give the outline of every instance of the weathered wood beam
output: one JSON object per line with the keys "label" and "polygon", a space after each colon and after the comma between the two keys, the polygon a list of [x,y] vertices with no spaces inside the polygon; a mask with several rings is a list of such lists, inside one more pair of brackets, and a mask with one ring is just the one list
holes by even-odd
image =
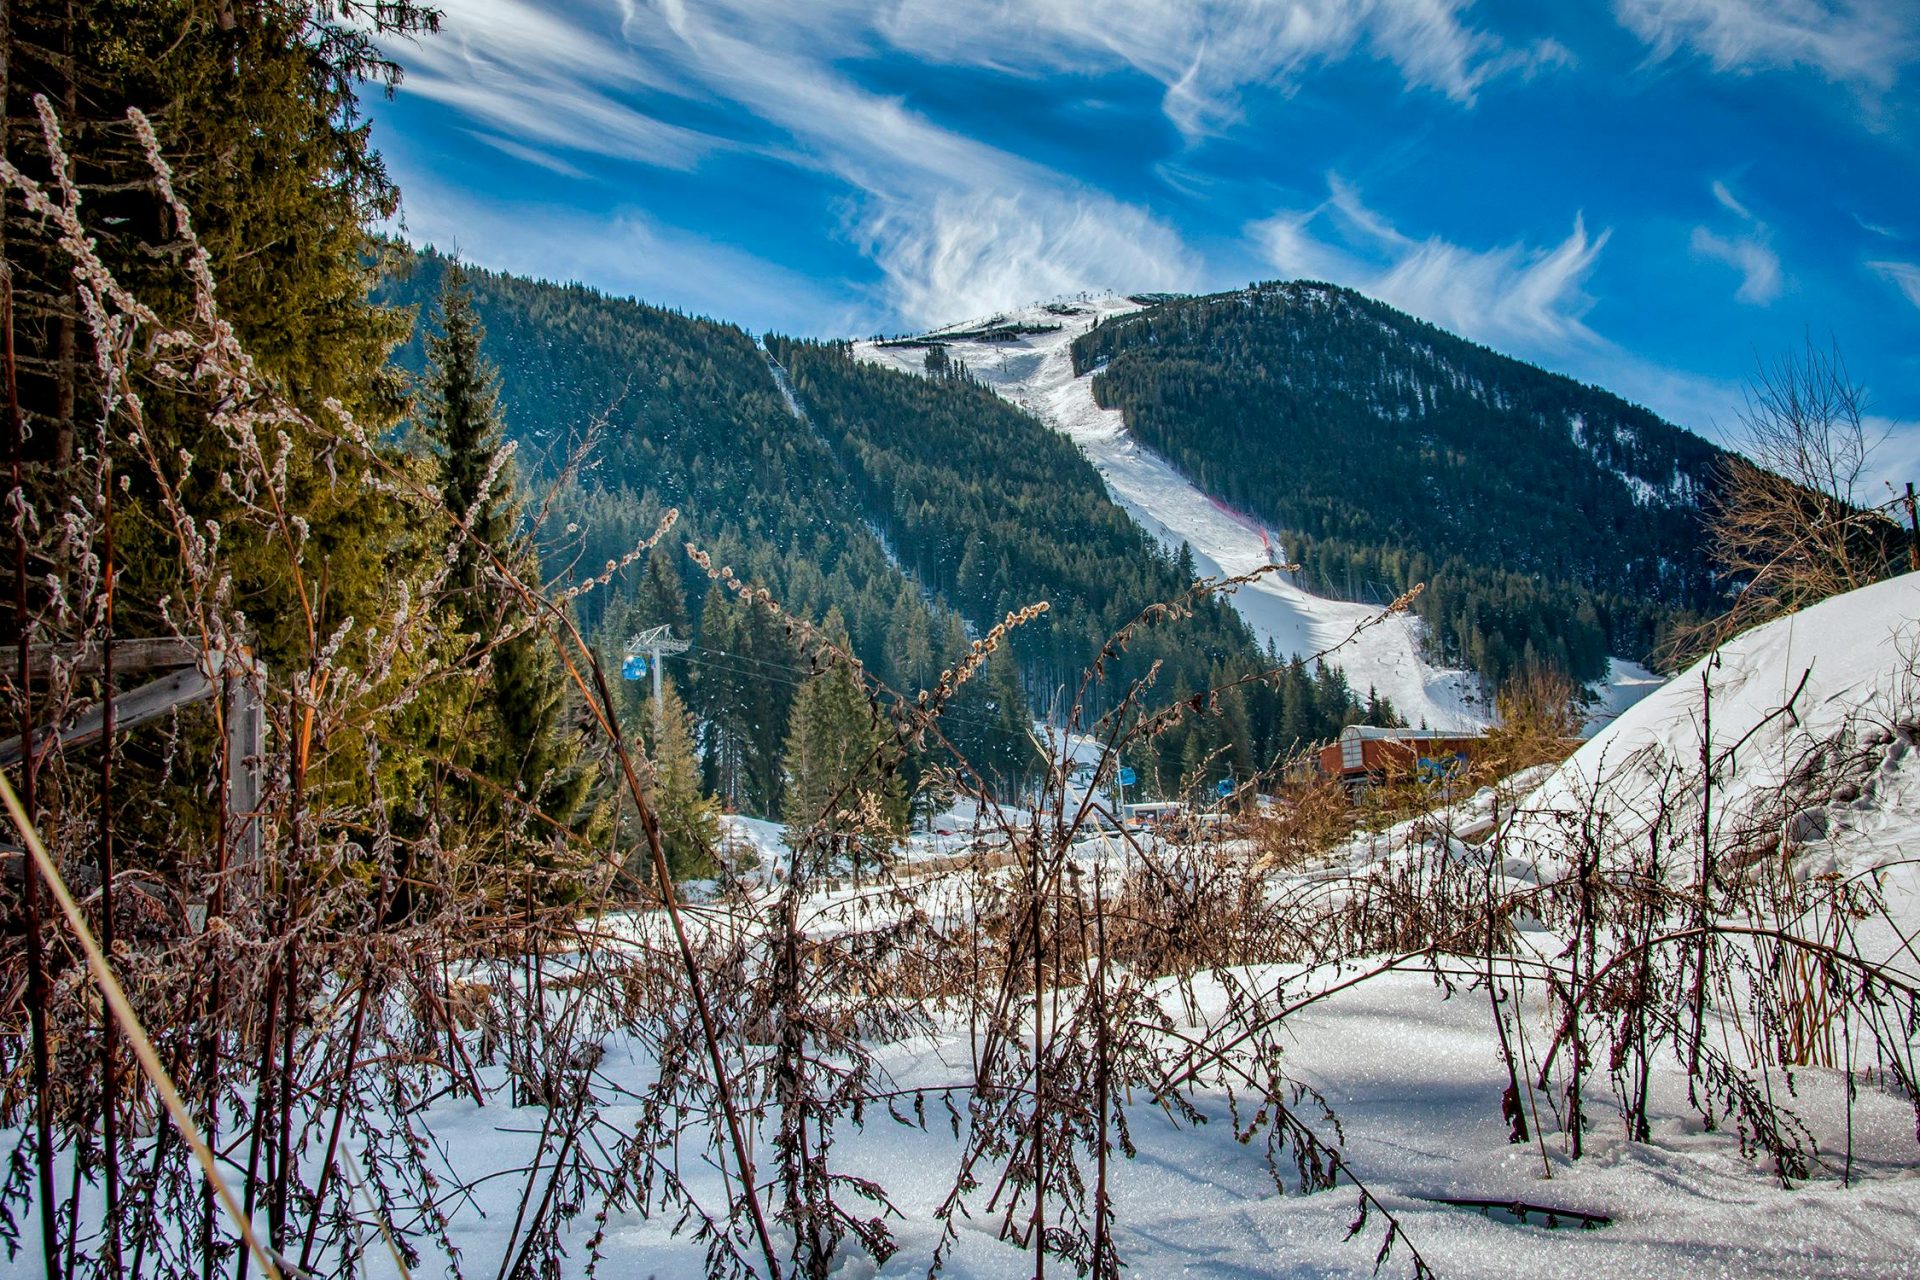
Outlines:
{"label": "weathered wood beam", "polygon": [[[115,732],[123,732],[160,717],[181,706],[206,699],[212,694],[215,685],[199,667],[188,667],[114,697],[112,705]],[[102,736],[105,723],[105,705],[96,702],[50,730],[35,733],[36,755],[60,747],[83,745]],[[24,754],[22,737],[16,735],[0,742],[0,766],[18,762]]]}
{"label": "weathered wood beam", "polygon": [[[115,670],[124,672],[194,666],[200,663],[200,647],[190,641],[174,638],[115,640],[112,645]],[[100,646],[91,646],[82,651],[78,645],[34,645],[30,653],[29,675],[47,675],[55,656],[68,660],[79,654],[75,669],[81,671],[95,671],[101,668],[103,652]],[[0,672],[17,672],[19,665],[18,646],[0,647]]]}

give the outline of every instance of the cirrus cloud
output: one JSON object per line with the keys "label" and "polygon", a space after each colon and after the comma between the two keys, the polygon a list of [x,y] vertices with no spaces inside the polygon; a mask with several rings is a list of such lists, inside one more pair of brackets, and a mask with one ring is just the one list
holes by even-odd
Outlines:
{"label": "cirrus cloud", "polygon": [[1891,88],[1917,49],[1912,7],[1898,3],[1859,3],[1843,0],[1618,0],[1615,11],[1621,23],[1648,45],[1655,60],[1667,59],[1685,48],[1707,59],[1717,70],[1743,72],[1799,66],[1815,70],[1831,80],[1883,91]]}
{"label": "cirrus cloud", "polygon": [[1139,209],[1089,195],[1057,196],[978,192],[936,197],[925,211],[891,207],[862,228],[870,250],[885,274],[888,302],[908,323],[926,328],[1029,301],[1086,291],[1190,289],[1201,279],[1202,265],[1172,229]]}
{"label": "cirrus cloud", "polygon": [[[875,290],[884,309],[917,325],[952,320],[955,308],[987,310],[1046,294],[1112,287],[1184,287],[1195,283],[1200,265],[1176,231],[1144,209],[931,120],[897,97],[870,91],[836,66],[881,39],[871,21],[854,21],[856,6],[825,1],[818,9],[728,0],[697,6],[624,4],[618,18],[619,54],[602,56],[594,31],[553,14],[531,15],[520,0],[474,0],[449,22],[455,39],[408,80],[417,92],[518,137],[521,159],[544,163],[528,142],[681,167],[716,149],[752,153],[825,176],[843,186],[846,232],[883,274]],[[736,132],[723,136],[674,128],[649,133],[636,122],[653,122],[622,96],[635,85],[672,98],[725,106]],[[521,46],[533,22],[560,29],[551,55]]]}
{"label": "cirrus cloud", "polygon": [[881,21],[880,30],[895,47],[928,59],[1030,75],[1046,72],[1086,73],[1118,63],[1161,83],[1165,116],[1190,140],[1217,132],[1239,120],[1241,95],[1254,87],[1292,90],[1310,70],[1367,55],[1394,66],[1406,84],[1470,106],[1483,86],[1506,75],[1524,77],[1574,61],[1568,49],[1551,39],[1517,47],[1464,19],[1471,0],[1116,0],[1094,6],[1079,0],[905,0]]}
{"label": "cirrus cloud", "polygon": [[1877,260],[1865,264],[1871,269],[1893,283],[1914,306],[1920,307],[1920,264],[1893,260]]}
{"label": "cirrus cloud", "polygon": [[1741,283],[1735,295],[1740,302],[1765,307],[1779,296],[1784,286],[1780,258],[1772,246],[1771,228],[1741,202],[1724,182],[1717,180],[1710,185],[1716,201],[1743,224],[1744,231],[1727,236],[1700,224],[1693,229],[1689,242],[1695,255],[1716,260],[1733,267],[1741,273]]}
{"label": "cirrus cloud", "polygon": [[1577,213],[1570,234],[1555,246],[1537,247],[1516,243],[1475,250],[1434,236],[1414,239],[1364,204],[1358,192],[1337,175],[1329,175],[1329,199],[1311,209],[1282,212],[1248,227],[1249,236],[1269,263],[1285,275],[1313,277],[1353,287],[1436,324],[1487,343],[1515,343],[1530,349],[1557,349],[1598,341],[1582,319],[1592,302],[1582,287],[1611,234],[1607,229],[1591,236]]}

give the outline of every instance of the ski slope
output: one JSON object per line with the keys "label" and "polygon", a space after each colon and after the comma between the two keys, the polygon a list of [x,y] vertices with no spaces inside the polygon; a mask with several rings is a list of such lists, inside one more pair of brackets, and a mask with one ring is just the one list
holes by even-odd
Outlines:
{"label": "ski slope", "polygon": [[[1280,537],[1201,491],[1167,461],[1128,434],[1120,411],[1103,409],[1094,401],[1090,377],[1073,376],[1070,343],[1098,321],[1140,309],[1124,297],[1104,296],[1036,305],[990,318],[994,322],[1059,329],[1005,340],[948,339],[950,356],[965,361],[975,377],[1075,441],[1101,474],[1112,497],[1169,551],[1188,544],[1201,574],[1235,576],[1285,558]],[[1328,654],[1358,693],[1378,689],[1410,723],[1452,728],[1481,727],[1490,717],[1472,673],[1433,667],[1421,656],[1421,622],[1407,615],[1379,619],[1379,607],[1316,597],[1276,572],[1240,589],[1233,601],[1263,647],[1270,642],[1282,657]],[[854,347],[858,357],[910,373],[924,373],[925,348],[861,342]],[[980,328],[983,320],[931,331],[929,340]]]}

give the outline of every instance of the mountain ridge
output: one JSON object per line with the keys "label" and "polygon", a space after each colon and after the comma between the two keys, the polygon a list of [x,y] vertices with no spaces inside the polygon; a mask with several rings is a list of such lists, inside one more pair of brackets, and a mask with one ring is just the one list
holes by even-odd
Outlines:
{"label": "mountain ridge", "polygon": [[1376,579],[1396,594],[1423,580],[1431,585],[1419,605],[1441,659],[1472,667],[1493,685],[1530,666],[1551,665],[1585,680],[1599,676],[1609,655],[1645,659],[1674,621],[1719,607],[1723,592],[1707,553],[1703,515],[1727,455],[1720,447],[1612,394],[1458,337],[1354,291],[1318,282],[1273,282],[1227,293],[1161,303],[1096,326],[1073,342],[1074,366],[1104,407],[1120,409],[1130,433],[1162,453],[1208,491],[1288,532],[1288,550],[1306,569],[1305,585],[1332,595],[1344,579]]}
{"label": "mountain ridge", "polygon": [[[1393,502],[1369,511],[1366,484],[1291,471],[1311,450],[1247,450],[1222,429],[1271,420],[1277,397],[1328,394],[1323,453],[1362,452],[1392,473],[1396,430],[1454,450],[1453,469],[1478,464],[1461,433],[1500,435],[1541,417],[1541,382],[1574,404],[1552,467],[1490,475],[1461,509],[1511,523],[1527,554],[1569,558],[1566,523],[1592,514],[1543,490],[1571,476],[1609,520],[1694,520],[1719,451],[1608,394],[1503,356],[1332,285],[1292,282],[1208,296],[1067,296],[887,341],[804,341],[676,314],[589,290],[471,272],[513,435],[553,451],[599,408],[602,456],[563,505],[579,530],[581,564],[609,560],[667,504],[682,506],[691,534],[805,617],[840,611],[857,654],[897,688],[919,687],[1008,611],[1047,598],[1054,612],[1010,641],[1020,676],[989,701],[1021,700],[1046,713],[1120,623],[1198,577],[1258,574],[1227,605],[1211,604],[1107,664],[1115,682],[1164,666],[1155,699],[1180,698],[1270,663],[1285,672],[1227,709],[1233,725],[1174,735],[1148,764],[1170,780],[1222,749],[1242,769],[1366,715],[1468,729],[1491,719],[1490,691],[1529,666],[1558,667],[1589,683],[1611,712],[1656,683],[1637,659],[1707,580],[1697,536],[1667,538],[1681,591],[1633,593],[1644,555],[1591,588],[1563,563],[1504,565],[1500,550],[1463,556],[1458,540],[1479,530],[1393,526]],[[426,254],[415,281],[389,285],[390,301],[430,305],[445,260]],[[706,594],[702,574],[683,563],[675,571],[696,634]],[[779,789],[772,732],[763,733],[757,808]],[[1381,618],[1381,605],[1419,581],[1431,584],[1412,610]],[[1342,315],[1317,330],[1283,313],[1305,307]],[[1447,473],[1408,467],[1387,480],[1436,485]],[[1011,727],[1032,711],[988,707],[984,717]],[[1196,365],[1210,382],[1204,398],[1180,395]],[[1603,553],[1590,547],[1570,559],[1590,571]],[[1319,521],[1295,519],[1303,501],[1320,503]],[[1295,344],[1284,360],[1265,358],[1282,338]],[[1319,656],[1338,670],[1324,681],[1312,673]],[[696,715],[719,714],[695,692]]]}
{"label": "mountain ridge", "polygon": [[[568,447],[594,419],[595,453],[554,495],[544,563],[596,567],[626,554],[670,505],[682,512],[672,545],[691,539],[798,616],[821,622],[838,610],[853,650],[876,676],[903,691],[925,688],[1008,612],[1045,598],[1054,608],[1012,635],[1003,655],[963,690],[953,739],[971,760],[1004,775],[1030,767],[1032,713],[1066,714],[1060,698],[1101,655],[1108,635],[1144,609],[1184,593],[1192,577],[1140,534],[1066,442],[982,389],[855,369],[841,343],[801,343],[606,296],[584,286],[558,286],[472,269],[466,281],[487,332],[482,348],[499,367],[507,434],[531,448],[530,483],[554,485]],[[714,786],[743,809],[777,812],[784,719],[806,662],[776,625],[735,616],[696,565],[666,547],[616,579],[612,591],[580,598],[582,621],[612,646],[632,627],[670,620],[697,640],[681,667]],[[1249,771],[1364,716],[1390,713],[1337,675],[1302,664],[1225,696],[1221,718],[1164,733],[1136,766],[1168,788],[1223,751],[1232,768]],[[1149,629],[1122,656],[1105,659],[1106,681],[1088,696],[1085,713],[1104,711],[1124,682],[1162,667],[1152,706],[1259,671],[1262,657],[1230,609],[1204,602],[1189,615]],[[449,260],[429,253],[383,286],[383,301],[416,308],[429,326]],[[891,430],[890,413],[935,433],[935,449]],[[1009,448],[998,462],[964,463],[966,442]],[[891,503],[898,475],[922,486],[911,510]],[[1050,455],[1050,467],[1014,484],[1019,463]],[[768,355],[790,368],[794,386],[782,388]],[[395,362],[419,370],[419,339]]]}
{"label": "mountain ridge", "polygon": [[[1291,557],[1299,539],[1278,522],[1255,518],[1242,494],[1239,504],[1200,484],[1188,471],[1133,434],[1120,408],[1100,405],[1092,384],[1099,371],[1081,357],[1087,338],[1165,306],[1246,298],[1246,290],[1207,298],[1100,294],[1069,295],[933,328],[919,335],[854,344],[862,358],[910,373],[950,360],[965,362],[969,374],[1065,433],[1096,463],[1116,500],[1171,552],[1189,546],[1203,572],[1244,573]],[[1440,653],[1413,618],[1396,617],[1373,623],[1329,659],[1344,665],[1354,687],[1379,687],[1409,719],[1467,727],[1487,721],[1490,711],[1485,671],[1469,673],[1459,654]],[[1341,642],[1413,583],[1376,584],[1371,592],[1344,591],[1303,575],[1271,575],[1240,592],[1235,601],[1257,634],[1281,655],[1318,652]],[[1583,675],[1594,688],[1597,717],[1615,713],[1658,682],[1649,670],[1618,652],[1603,652]],[[1310,283],[1288,287],[1337,295],[1350,292]],[[1487,358],[1507,362],[1498,352],[1479,347]],[[1527,365],[1540,378],[1560,377]]]}

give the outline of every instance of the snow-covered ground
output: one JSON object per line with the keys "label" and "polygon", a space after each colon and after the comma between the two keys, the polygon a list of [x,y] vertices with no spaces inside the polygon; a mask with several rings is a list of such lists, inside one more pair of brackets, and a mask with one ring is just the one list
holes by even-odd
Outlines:
{"label": "snow-covered ground", "polygon": [[[1441,1278],[1564,1277],[1580,1280],[1680,1277],[1912,1277],[1920,1272],[1913,1250],[1920,1219],[1920,1179],[1886,1175],[1912,1156],[1911,1110],[1886,1092],[1863,1087],[1852,1110],[1856,1173],[1875,1180],[1846,1190],[1833,1178],[1781,1189],[1724,1134],[1703,1133],[1687,1109],[1683,1084],[1665,1079],[1652,1143],[1627,1143],[1601,1119],[1580,1162],[1569,1161],[1557,1137],[1540,1146],[1510,1144],[1497,1106],[1505,1071],[1489,1047],[1485,999],[1447,998],[1426,975],[1405,972],[1363,984],[1299,1017],[1289,1070],[1326,1093],[1345,1130],[1348,1162],[1403,1224],[1410,1240]],[[1355,1202],[1349,1188],[1306,1196],[1276,1194],[1259,1149],[1237,1143],[1224,1094],[1202,1098],[1203,1125],[1177,1125],[1144,1101],[1129,1111],[1138,1158],[1114,1162],[1115,1242],[1133,1277],[1373,1277],[1380,1223],[1345,1241]],[[451,1098],[428,1112],[441,1177],[476,1185],[457,1202],[448,1225],[467,1275],[494,1275],[514,1223],[521,1180],[483,1175],[534,1163],[541,1111]],[[933,1211],[949,1188],[961,1150],[938,1103],[929,1103],[927,1129],[899,1124],[877,1107],[862,1129],[845,1128],[834,1145],[836,1167],[884,1185],[900,1215],[889,1221],[901,1250],[879,1268],[856,1250],[835,1267],[841,1280],[924,1276],[938,1236]],[[704,1272],[703,1248],[671,1218],[617,1213],[608,1221],[599,1276],[698,1276]],[[1022,1280],[1035,1272],[1033,1255],[997,1238],[998,1214],[978,1213],[962,1221],[947,1280]],[[885,1058],[899,1089],[936,1088],[965,1075],[969,1056],[962,1035],[893,1045]],[[1552,1229],[1437,1203],[1440,1198],[1525,1202],[1609,1216],[1613,1224],[1593,1230]],[[1799,1108],[1833,1146],[1847,1119],[1842,1087],[1832,1073],[1804,1072]],[[695,1128],[683,1137],[682,1175],[710,1204],[720,1200],[719,1176],[696,1157],[704,1138]],[[651,1076],[652,1061],[629,1042],[613,1039],[599,1070],[631,1084]],[[397,1278],[399,1273],[375,1233],[367,1233],[366,1275]],[[26,1277],[37,1264],[34,1222],[22,1220],[25,1247],[5,1272]],[[568,1233],[571,1275],[584,1273],[590,1218]],[[614,1132],[635,1122],[639,1109],[613,1104],[601,1116]],[[1409,1275],[1405,1243],[1378,1276]],[[1199,991],[1202,1017],[1218,1011],[1218,993]],[[1051,1260],[1048,1273],[1073,1274],[1063,1259]]]}
{"label": "snow-covered ground", "polygon": [[785,841],[786,828],[783,824],[749,816],[728,814],[721,818],[722,843],[743,851],[750,851],[760,867],[766,869],[784,866],[789,851]]}
{"label": "snow-covered ground", "polygon": [[[1032,795],[1019,802],[1008,799],[988,809],[964,794],[917,825],[896,850],[898,862],[906,864],[950,859],[1003,839],[1006,827],[1027,825],[1033,816]],[[790,852],[783,823],[740,814],[721,816],[722,845],[747,856],[735,860],[752,864],[758,877],[765,878],[787,865]],[[1087,787],[1103,754],[1101,743],[1086,733],[1067,734],[1041,721],[1034,721],[1033,732],[1052,762],[1070,762],[1064,797],[1067,809],[1074,812],[1087,798]],[[1091,827],[1110,826],[1115,803],[1110,772],[1095,800]]]}
{"label": "snow-covered ground", "polygon": [[[1596,1072],[1584,1156],[1576,1162],[1552,1114],[1534,1113],[1534,1140],[1513,1144],[1500,1108],[1508,1077],[1494,1038],[1488,995],[1456,970],[1444,985],[1417,960],[1360,982],[1361,956],[1317,970],[1270,964],[1195,974],[1189,995],[1160,986],[1177,1035],[1242,1026],[1222,982],[1262,993],[1255,1008],[1298,1007],[1285,1021],[1284,1065],[1291,1078],[1320,1092],[1337,1116],[1345,1165],[1401,1223],[1406,1239],[1376,1274],[1380,1217],[1351,1241],[1352,1187],[1312,1195],[1276,1194],[1260,1141],[1243,1145],[1225,1089],[1198,1087],[1190,1098],[1203,1121],[1177,1120],[1142,1090],[1126,1110],[1133,1155],[1113,1160],[1115,1243],[1136,1277],[1323,1277],[1409,1274],[1409,1243],[1441,1277],[1920,1277],[1920,1173],[1911,1103],[1881,1074],[1799,1066],[1782,1098],[1818,1145],[1814,1169],[1788,1187],[1729,1130],[1701,1124],[1676,1055],[1660,1053],[1650,1082],[1649,1137],[1629,1142],[1617,1104]],[[1508,862],[1553,861],[1554,812],[1580,814],[1594,797],[1629,836],[1662,786],[1700,756],[1700,676],[1711,683],[1718,801],[1731,814],[1795,777],[1811,751],[1841,751],[1820,816],[1793,840],[1802,868],[1875,875],[1888,907],[1884,953],[1910,980],[1919,968],[1910,940],[1920,929],[1920,752],[1920,573],[1873,586],[1752,631],[1621,717],[1566,763],[1511,782],[1497,811],[1490,791],[1463,798],[1440,824],[1458,836],[1507,816]],[[871,1044],[899,1098],[924,1090],[926,1124],[900,1123],[882,1106],[834,1133],[834,1169],[884,1186],[897,1215],[887,1219],[900,1251],[880,1265],[852,1248],[834,1266],[838,1280],[925,1275],[941,1237],[935,1211],[955,1179],[964,1147],[939,1099],[950,1088],[963,1114],[976,1047],[965,1015],[933,1013],[930,1031]],[[439,1185],[463,1275],[495,1275],[523,1211],[524,1169],[537,1164],[544,1110],[510,1105],[502,1067],[480,1066],[487,1102],[443,1092],[410,1114]],[[591,1203],[562,1230],[566,1276],[586,1275],[589,1238],[604,1227],[596,1273],[603,1276],[695,1276],[705,1271],[703,1247],[674,1215],[618,1211],[596,1224]],[[921,911],[965,912],[971,876],[913,881],[910,900],[839,884],[810,899],[804,929],[818,939],[914,902]],[[644,1124],[640,1095],[660,1070],[641,1037],[620,1028],[600,1037],[595,1077],[603,1138]],[[1034,1274],[1034,1256],[1003,1239],[984,1189],[972,1196],[943,1276],[958,1280],[1010,1280]],[[706,1151],[705,1113],[694,1113],[678,1136],[676,1172],[705,1205],[724,1204],[723,1184]],[[1446,1199],[1539,1205],[1611,1219],[1591,1231],[1448,1205]],[[1424,838],[1410,823],[1307,874],[1364,872],[1368,861],[1404,855]],[[1542,981],[1511,994],[1536,1052],[1562,1014]],[[631,912],[597,921],[592,934],[616,945],[659,935],[659,917]],[[730,817],[727,831],[775,863],[786,853],[778,824]],[[36,1274],[38,1216],[19,1215],[20,1251],[0,1264],[3,1275]],[[366,1226],[361,1275],[400,1276],[376,1229]],[[1120,869],[1133,855],[1122,841],[1090,842],[1075,860]],[[1537,923],[1525,938],[1534,964],[1553,961],[1563,940]],[[725,914],[696,903],[686,913],[694,931],[725,926]],[[774,1167],[768,1132],[751,1132],[764,1171]],[[567,962],[556,954],[556,992],[569,991]],[[958,806],[939,821],[970,824],[978,815]],[[1093,747],[1077,738],[1059,749],[1084,760]],[[441,1274],[432,1249],[412,1274]],[[1331,1137],[1311,1102],[1297,1109]]]}
{"label": "snow-covered ground", "polygon": [[1593,806],[1604,812],[1615,839],[1632,842],[1663,809],[1667,820],[1697,821],[1702,742],[1714,759],[1713,825],[1727,833],[1766,816],[1754,807],[1776,805],[1779,792],[1818,759],[1834,795],[1804,810],[1792,840],[1829,846],[1851,861],[1898,847],[1920,850],[1920,774],[1912,751],[1920,706],[1920,574],[1909,574],[1824,601],[1740,635],[1626,711],[1589,741],[1527,800],[1515,820],[1514,837],[1551,845],[1559,836],[1543,816]]}
{"label": "snow-covered ground", "polygon": [[[1073,376],[1071,341],[1096,323],[1140,309],[1138,303],[1107,294],[1045,303],[933,331],[924,337],[948,342],[951,356],[965,362],[976,378],[1074,440],[1099,471],[1115,501],[1168,550],[1188,544],[1201,574],[1234,576],[1284,559],[1284,536],[1204,493],[1167,461],[1128,434],[1120,411],[1103,409],[1094,401],[1090,376]],[[1275,572],[1240,590],[1234,602],[1264,648],[1270,640],[1281,655],[1307,657],[1339,647],[1330,661],[1344,669],[1350,685],[1362,693],[1371,688],[1388,697],[1408,722],[1450,729],[1485,725],[1491,716],[1472,673],[1433,666],[1422,655],[1421,622],[1410,616],[1394,616],[1354,633],[1381,611],[1370,605],[1319,598]],[[1615,714],[1652,688],[1650,672],[1619,661],[1598,691],[1605,709]],[[854,347],[858,357],[909,373],[924,373],[925,347],[862,342]],[[1052,330],[991,342],[955,337],[990,323]]]}
{"label": "snow-covered ground", "polygon": [[[1289,1021],[1288,1067],[1338,1113],[1350,1167],[1382,1198],[1436,1274],[1448,1277],[1920,1277],[1920,1189],[1912,1105],[1881,1077],[1806,1066],[1795,1070],[1790,1104],[1821,1152],[1815,1176],[1785,1187],[1728,1133],[1702,1127],[1675,1059],[1663,1057],[1653,1079],[1649,1140],[1628,1141],[1612,1102],[1604,1102],[1578,1162],[1550,1123],[1545,1141],[1511,1144],[1496,1103],[1506,1082],[1483,993],[1442,987],[1416,965],[1349,988]],[[1629,842],[1662,786],[1699,759],[1702,673],[1710,682],[1719,804],[1733,816],[1792,777],[1812,751],[1837,745],[1858,759],[1794,853],[1806,870],[1876,875],[1889,909],[1878,940],[1903,974],[1916,973],[1909,939],[1920,927],[1920,752],[1920,574],[1840,597],[1753,631],[1621,715],[1563,766],[1541,766],[1494,789],[1463,798],[1452,810],[1355,843],[1318,875],[1441,845],[1433,830],[1480,840],[1505,816],[1509,874],[1537,879],[1528,854],[1542,854],[1596,795]],[[1208,1124],[1181,1127],[1144,1105],[1131,1114],[1138,1157],[1115,1166],[1119,1247],[1138,1275],[1322,1277],[1372,1275],[1373,1247],[1342,1240],[1352,1204],[1345,1193],[1279,1197],[1229,1127],[1224,1095],[1201,1102]],[[918,1275],[935,1238],[929,1219],[959,1147],[945,1130],[879,1125],[847,1138],[843,1148],[859,1171],[896,1191],[902,1254],[883,1268],[849,1262],[846,1276]],[[979,1221],[968,1225],[947,1276],[1025,1277],[1033,1263]],[[945,1078],[965,1064],[965,1038],[954,1034],[888,1051],[902,1086]],[[1612,1218],[1595,1230],[1559,1229],[1439,1204],[1444,1198],[1548,1205]],[[1310,975],[1274,967],[1240,974],[1252,984],[1290,984],[1294,993],[1335,986],[1348,971]],[[1545,1029],[1561,1016],[1538,984],[1522,997],[1526,1021]],[[1225,1002],[1210,978],[1199,981],[1198,1020],[1218,1016]],[[1560,948],[1555,935],[1537,931],[1526,938],[1542,960]],[[1868,922],[1860,939],[1873,948],[1877,929]]]}
{"label": "snow-covered ground", "polygon": [[1592,687],[1592,692],[1597,695],[1584,728],[1585,734],[1592,735],[1610,724],[1630,708],[1655,692],[1667,682],[1667,678],[1627,659],[1614,657],[1609,659],[1607,674],[1601,681]]}
{"label": "snow-covered ground", "polygon": [[1785,846],[1800,874],[1872,875],[1885,892],[1904,934],[1920,932],[1920,657],[1920,574],[1909,574],[1825,601],[1736,637],[1622,712],[1557,767],[1538,766],[1441,809],[1356,838],[1329,860],[1350,869],[1464,840],[1481,844],[1497,827],[1509,874],[1533,878],[1551,874],[1573,826],[1583,827],[1615,851],[1641,846],[1655,822],[1676,845],[1699,829],[1703,744],[1714,762],[1710,823],[1717,845]]}

